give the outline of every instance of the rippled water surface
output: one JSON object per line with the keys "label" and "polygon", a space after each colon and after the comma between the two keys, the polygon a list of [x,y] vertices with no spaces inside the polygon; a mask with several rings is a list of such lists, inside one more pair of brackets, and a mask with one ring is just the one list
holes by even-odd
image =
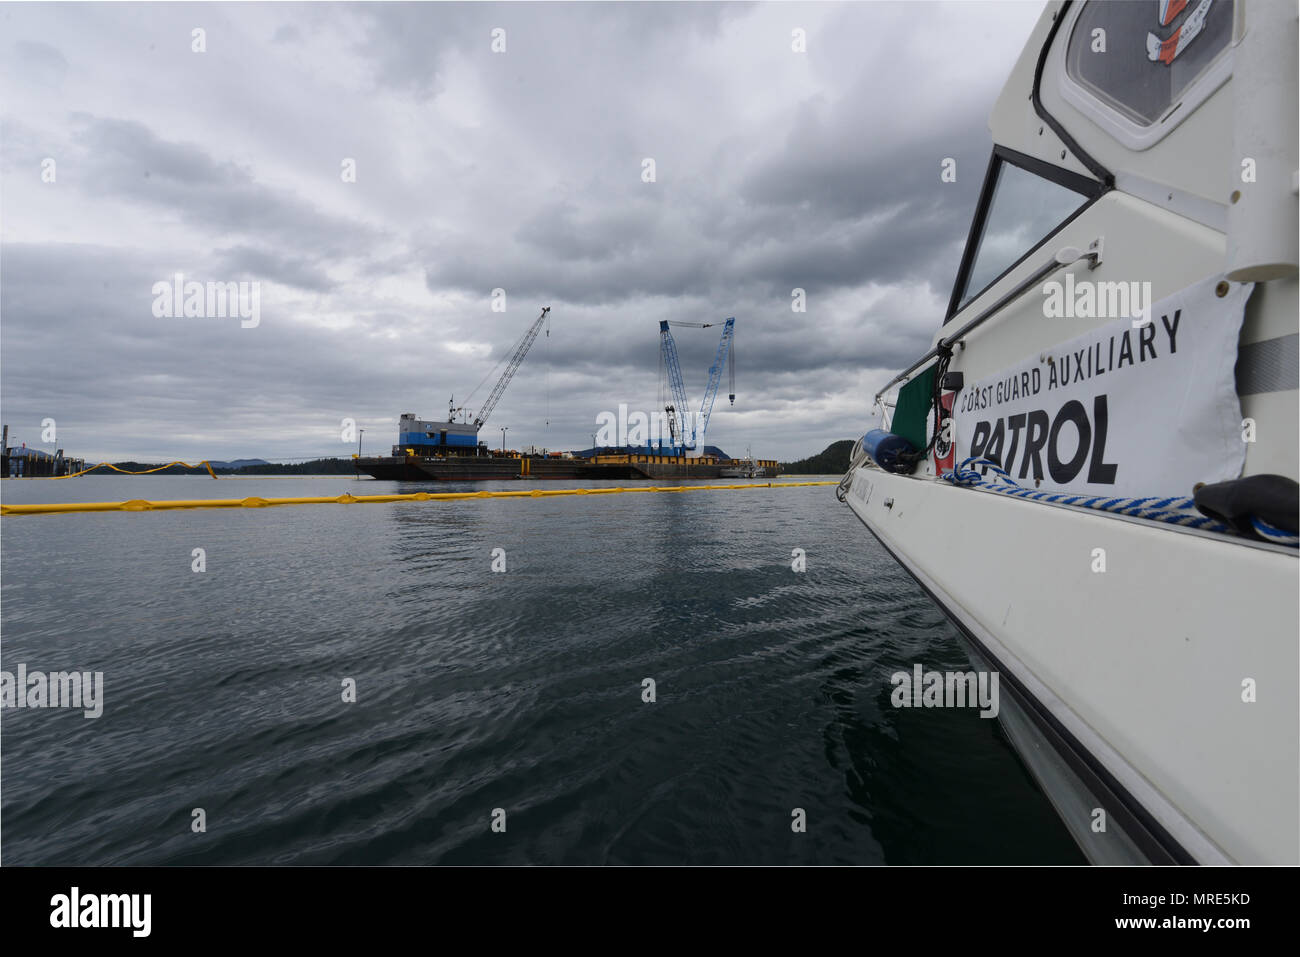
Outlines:
{"label": "rippled water surface", "polygon": [[[3,863],[8,864],[862,864],[1082,862],[1080,855],[994,722],[967,710],[894,710],[888,676],[901,668],[966,669],[968,660],[942,615],[825,486],[766,490],[7,517],[2,519],[2,668],[103,671],[104,716],[59,710],[3,710]],[[362,494],[431,488],[342,478],[229,480],[119,476],[3,483],[5,502]],[[807,833],[791,830],[793,808],[806,810]],[[807,572],[791,571],[793,548],[806,550]],[[506,573],[492,573],[492,549],[505,549]],[[193,548],[206,550],[206,572],[191,571]],[[206,833],[191,831],[193,808],[206,812]],[[505,810],[506,833],[490,830],[494,808]],[[642,702],[644,678],[654,679],[657,701]],[[356,703],[341,700],[347,678],[356,681]],[[520,482],[474,485],[519,490]]]}

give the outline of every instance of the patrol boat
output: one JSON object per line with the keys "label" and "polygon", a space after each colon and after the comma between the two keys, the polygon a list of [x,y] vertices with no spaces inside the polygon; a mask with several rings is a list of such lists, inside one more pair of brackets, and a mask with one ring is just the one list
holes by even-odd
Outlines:
{"label": "patrol boat", "polygon": [[1298,527],[1297,22],[1295,3],[1230,0],[1049,3],[991,110],[992,152],[949,304],[929,349],[876,395],[878,424],[856,444],[838,496],[943,610],[967,643],[976,666],[1000,675],[1002,725],[1086,856],[1095,863],[1296,863],[1300,859],[1298,745]]}

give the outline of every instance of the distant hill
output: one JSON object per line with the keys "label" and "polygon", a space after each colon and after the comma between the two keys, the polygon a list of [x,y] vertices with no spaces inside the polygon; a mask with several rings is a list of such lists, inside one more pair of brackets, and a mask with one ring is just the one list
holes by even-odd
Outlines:
{"label": "distant hill", "polygon": [[[271,463],[258,459],[237,460],[230,462],[212,462],[213,471],[220,474],[264,475],[285,475],[354,474],[356,470],[351,459],[323,458],[311,461],[296,463]],[[141,472],[155,468],[166,463],[146,463],[128,461],[112,463],[126,472]],[[200,465],[192,468],[173,466],[152,474],[176,474],[207,475],[207,467]],[[100,469],[92,475],[119,474],[107,469]]]}
{"label": "distant hill", "polygon": [[782,469],[785,474],[842,474],[848,470],[850,454],[854,440],[841,440],[831,444],[821,453],[799,461],[788,463],[782,463]]}
{"label": "distant hill", "polygon": [[299,474],[310,475],[333,474],[355,474],[356,467],[350,458],[323,458],[299,463],[274,463],[246,464],[230,470],[235,473],[249,475],[272,475]]}
{"label": "distant hill", "polygon": [[236,469],[256,465],[264,465],[269,464],[265,460],[259,459],[241,459],[230,461],[210,461],[214,468],[227,468]]}

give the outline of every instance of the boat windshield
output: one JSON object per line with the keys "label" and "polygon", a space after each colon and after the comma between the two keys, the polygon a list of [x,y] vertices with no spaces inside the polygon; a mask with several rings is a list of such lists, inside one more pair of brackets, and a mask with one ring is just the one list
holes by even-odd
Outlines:
{"label": "boat windshield", "polygon": [[991,285],[1056,230],[1091,198],[1082,192],[1036,174],[995,155],[990,175],[993,183],[986,185],[958,280],[960,288],[954,298],[950,315],[962,308]]}

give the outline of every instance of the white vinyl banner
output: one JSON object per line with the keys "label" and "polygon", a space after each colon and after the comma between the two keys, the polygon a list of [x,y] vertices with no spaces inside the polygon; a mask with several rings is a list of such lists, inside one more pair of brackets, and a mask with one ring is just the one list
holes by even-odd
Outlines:
{"label": "white vinyl banner", "polygon": [[[1243,425],[1234,376],[1239,331],[1252,284],[1228,284],[1226,295],[1217,295],[1219,276],[1198,283],[1151,305],[1148,321],[1120,318],[1066,341],[983,380],[966,385],[955,397],[953,419],[957,463],[976,455],[998,462],[1024,487],[1120,497],[1191,496],[1195,483],[1224,481],[1239,476],[1244,463]],[[1073,320],[1044,318],[1043,322],[1069,322]]]}

